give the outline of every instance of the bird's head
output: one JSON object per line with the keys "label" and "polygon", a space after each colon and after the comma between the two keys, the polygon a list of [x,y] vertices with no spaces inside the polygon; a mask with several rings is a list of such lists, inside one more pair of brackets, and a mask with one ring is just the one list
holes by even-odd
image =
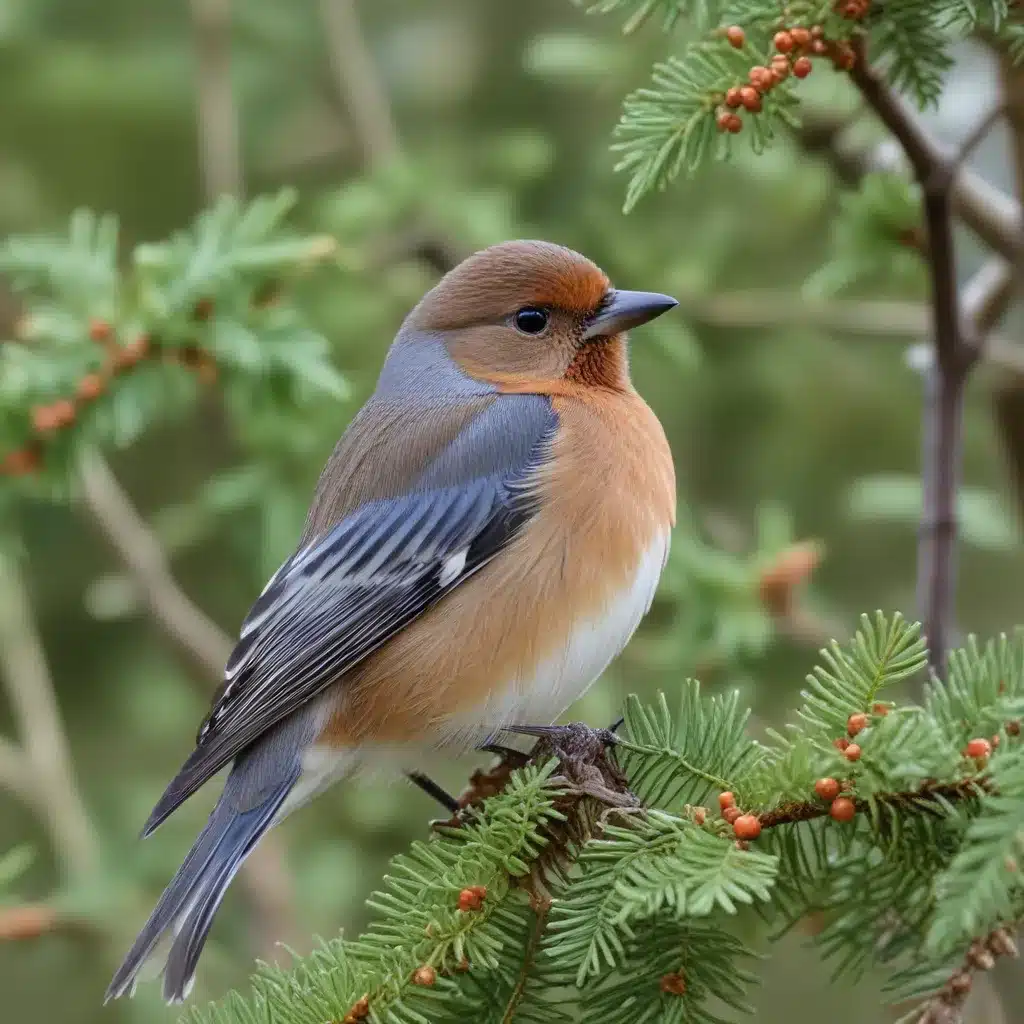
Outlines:
{"label": "bird's head", "polygon": [[447,274],[438,285],[427,294],[410,316],[410,327],[441,338],[450,357],[466,374],[507,391],[551,391],[575,384],[619,388],[629,386],[623,334],[676,306],[676,300],[658,293],[616,290],[602,271],[588,259],[570,249],[541,241],[514,241],[496,245],[472,255]]}

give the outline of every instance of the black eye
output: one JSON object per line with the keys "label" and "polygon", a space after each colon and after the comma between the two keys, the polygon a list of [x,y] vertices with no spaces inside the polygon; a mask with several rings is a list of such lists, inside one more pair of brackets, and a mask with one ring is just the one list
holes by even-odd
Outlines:
{"label": "black eye", "polygon": [[536,335],[544,331],[548,323],[549,315],[545,310],[532,307],[528,307],[518,311],[514,317],[514,322],[517,329],[525,334]]}

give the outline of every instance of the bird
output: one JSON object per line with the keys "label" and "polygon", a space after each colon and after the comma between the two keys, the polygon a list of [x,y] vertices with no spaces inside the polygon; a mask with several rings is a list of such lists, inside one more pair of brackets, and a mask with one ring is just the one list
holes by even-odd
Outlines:
{"label": "bird", "polygon": [[481,748],[507,727],[551,724],[587,689],[626,644],[649,609],[668,554],[677,503],[673,459],[662,425],[631,383],[626,333],[675,307],[677,300],[656,292],[617,290],[593,261],[553,242],[517,240],[482,249],[451,269],[408,314],[388,351],[373,394],[350,422],[322,471],[297,548],[272,577],[248,613],[192,752],[157,802],[141,834],[147,836],[223,767],[232,766],[210,817],[111,981],[106,1000],[133,993],[143,964],[163,953],[163,997],[170,1003],[186,1000],[215,914],[235,873],[266,831],[339,779],[363,768],[409,771],[428,750]]}

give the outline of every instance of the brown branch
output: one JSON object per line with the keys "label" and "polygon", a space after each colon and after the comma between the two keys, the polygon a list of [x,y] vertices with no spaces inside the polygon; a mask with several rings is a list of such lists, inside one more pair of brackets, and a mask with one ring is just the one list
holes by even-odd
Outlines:
{"label": "brown branch", "polygon": [[66,737],[44,649],[19,565],[13,556],[0,550],[0,667],[20,740],[20,748],[5,742],[3,760],[15,793],[26,798],[43,819],[56,856],[67,876],[80,878],[93,872],[99,861],[99,844],[75,778]]}
{"label": "brown branch", "polygon": [[954,586],[956,561],[956,500],[961,458],[963,406],[967,380],[980,346],[962,319],[956,274],[953,232],[953,189],[960,167],[958,160],[947,158],[868,64],[862,38],[856,44],[857,61],[849,74],[871,108],[899,142],[921,187],[927,235],[927,262],[931,286],[932,317],[931,332],[935,355],[926,377],[922,463],[923,510],[918,555],[918,598],[929,648],[929,664],[934,671],[943,672],[953,629]]}
{"label": "brown branch", "polygon": [[[159,540],[140,515],[100,454],[87,451],[82,455],[79,466],[84,504],[140,593],[150,617],[180,652],[185,654],[196,670],[196,678],[213,686],[220,685],[232,645],[230,638],[189,599],[172,575]],[[258,948],[262,956],[272,959],[281,944],[293,939],[297,933],[292,907],[292,888],[283,845],[278,836],[267,834],[242,866],[242,882],[257,920]],[[202,685],[204,694],[210,691]]]}
{"label": "brown branch", "polygon": [[[920,809],[921,801],[936,800],[955,802],[974,797],[987,786],[984,780],[972,779],[954,783],[938,783],[925,785],[916,790],[882,795],[875,798],[877,803],[895,808],[900,806],[915,805]],[[830,815],[830,804],[824,801],[789,802],[769,811],[758,814],[758,819],[763,829],[813,820]],[[864,813],[870,810],[870,802],[861,798],[852,798],[856,813]]]}
{"label": "brown branch", "polygon": [[965,1005],[977,980],[995,967],[997,960],[1004,957],[1018,958],[1019,952],[1010,927],[1001,926],[985,937],[974,941],[965,956],[962,964],[942,989],[922,1006],[914,1024],[958,1024],[962,1021]]}
{"label": "brown branch", "polygon": [[85,451],[78,462],[84,503],[94,521],[131,577],[150,616],[176,647],[186,655],[200,678],[219,684],[233,645],[226,634],[187,597],[171,574],[163,548],[155,534],[140,516],[105,460],[96,451]]}
{"label": "brown branch", "polygon": [[365,163],[374,170],[394,161],[401,156],[401,146],[388,99],[362,32],[354,0],[321,0],[321,10],[330,60],[337,82],[337,87],[352,120],[352,128]]}
{"label": "brown branch", "polygon": [[200,163],[204,196],[209,202],[223,195],[241,196],[244,190],[241,163],[239,129],[233,96],[231,77],[231,0],[190,0],[197,61],[197,111]]}

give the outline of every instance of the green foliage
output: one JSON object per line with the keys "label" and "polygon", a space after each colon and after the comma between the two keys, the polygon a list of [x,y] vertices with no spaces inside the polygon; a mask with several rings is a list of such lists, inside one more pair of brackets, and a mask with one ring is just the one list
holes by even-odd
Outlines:
{"label": "green foliage", "polygon": [[[193,227],[162,243],[136,246],[123,273],[119,268],[116,219],[79,210],[72,216],[67,236],[12,237],[0,249],[0,270],[7,273],[25,305],[17,341],[0,348],[0,455],[41,443],[42,471],[19,478],[30,491],[63,490],[73,469],[72,458],[81,444],[127,446],[160,419],[188,411],[198,395],[197,369],[215,373],[241,436],[271,432],[280,447],[296,435],[297,412],[320,398],[337,400],[348,395],[345,381],[330,364],[326,339],[307,325],[297,306],[283,296],[296,277],[334,253],[331,239],[299,235],[284,224],[297,196],[288,190],[242,205],[228,198],[198,217]],[[32,412],[60,400],[78,402],[73,428],[41,432]],[[104,390],[97,397],[78,401],[76,388],[90,374],[102,378]],[[145,346],[136,358],[119,363],[134,347]]]}
{"label": "green foliage", "polygon": [[869,284],[900,288],[904,291],[917,290],[923,285],[925,269],[921,254],[924,236],[921,222],[920,189],[902,175],[894,173],[874,173],[864,176],[857,191],[842,193],[838,215],[831,225],[831,252],[829,258],[806,284],[805,291],[814,296],[831,296],[856,285]]}
{"label": "green foliage", "polygon": [[[936,105],[952,62],[951,48],[955,40],[983,28],[1002,40],[1016,57],[1021,49],[1020,23],[1009,21],[1006,0],[911,0],[870,6],[865,17],[844,17],[840,6],[811,0],[727,0],[721,3],[700,2],[685,6],[701,32],[717,24],[708,38],[687,43],[682,53],[655,64],[651,85],[628,95],[612,148],[619,156],[618,168],[630,174],[624,209],[631,210],[643,196],[672,182],[682,171],[690,175],[710,159],[725,159],[733,152],[733,138],[719,131],[716,121],[729,87],[746,85],[751,67],[768,66],[775,51],[771,39],[780,28],[819,25],[827,38],[835,46],[862,43],[871,61],[897,90],[909,95],[920,109]],[[799,124],[799,98],[791,76],[762,94],[760,111],[737,110],[742,122],[741,134],[756,153],[772,143],[782,126]],[[598,13],[630,13],[623,30],[629,32],[658,14],[666,31],[673,27],[685,4],[653,0],[604,0],[589,7]],[[907,210],[894,211],[895,194],[865,197],[869,215],[877,216],[884,207],[903,216]],[[854,248],[845,255],[848,260],[858,253],[860,271],[871,269],[863,238],[845,238]],[[745,45],[735,49],[724,37],[724,27],[734,25],[745,29]],[[826,55],[811,55],[815,68],[830,60],[838,69],[845,66]],[[850,266],[841,283],[849,283]]]}
{"label": "green foliage", "polygon": [[[263,975],[243,1013],[236,999],[190,1015],[191,1024],[314,1024],[300,1002],[337,1016],[366,991],[372,1020],[400,1022],[470,1019],[492,1022],[556,1020],[649,1021],[722,1021],[721,1006],[744,1011],[743,990],[751,980],[742,963],[754,950],[736,934],[778,934],[812,913],[820,922],[815,942],[838,976],[885,970],[895,998],[923,998],[944,985],[972,940],[1024,916],[1018,857],[1024,856],[1024,753],[1018,729],[992,723],[1020,709],[1024,642],[1002,639],[982,647],[973,641],[952,657],[948,682],[933,682],[925,706],[880,704],[880,697],[923,668],[926,654],[918,626],[880,613],[864,618],[854,640],[825,650],[789,730],[758,743],[745,734],[746,716],[733,696],[702,696],[696,682],[685,683],[674,715],[664,694],[651,706],[631,697],[626,710],[627,736],[616,745],[623,767],[644,808],[606,811],[599,819],[557,799],[552,767],[524,770],[463,829],[451,830],[394,861],[385,892],[370,899],[378,918],[363,938],[332,947],[339,964],[278,977],[273,991],[290,993],[272,1007]],[[730,823],[700,804],[727,787],[744,813],[758,814],[763,834],[751,843],[738,843]],[[841,778],[858,811],[850,822],[834,821],[813,790],[815,780],[828,775]],[[845,760],[830,740],[845,734],[850,713],[867,713],[869,724],[854,737],[864,753],[856,762]],[[963,738],[999,729],[1000,745],[988,765],[962,757]],[[487,884],[483,910],[466,915],[453,909],[461,887]],[[551,887],[550,910],[542,890],[530,904],[519,885],[531,866]],[[438,967],[437,984],[426,991],[408,981],[422,963]],[[454,970],[465,955],[469,972]]]}

